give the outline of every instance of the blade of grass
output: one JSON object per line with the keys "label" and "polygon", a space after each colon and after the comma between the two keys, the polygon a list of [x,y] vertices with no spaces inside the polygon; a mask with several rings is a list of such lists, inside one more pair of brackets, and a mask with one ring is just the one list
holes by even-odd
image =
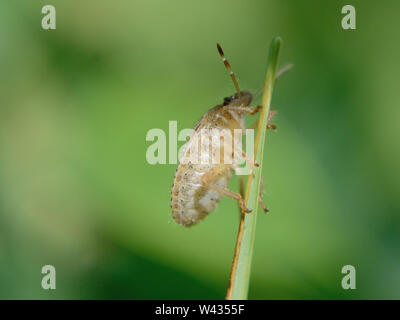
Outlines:
{"label": "blade of grass", "polygon": [[226,299],[247,299],[250,276],[251,263],[254,244],[257,214],[259,199],[259,192],[263,163],[263,155],[266,129],[267,125],[269,112],[280,48],[282,41],[280,37],[275,37],[272,41],[270,47],[267,62],[267,69],[266,78],[262,100],[262,107],[258,123],[257,132],[255,143],[255,162],[259,164],[259,167],[254,167],[253,174],[248,177],[245,195],[245,202],[248,208],[252,209],[251,214],[242,214],[240,221],[234,256]]}

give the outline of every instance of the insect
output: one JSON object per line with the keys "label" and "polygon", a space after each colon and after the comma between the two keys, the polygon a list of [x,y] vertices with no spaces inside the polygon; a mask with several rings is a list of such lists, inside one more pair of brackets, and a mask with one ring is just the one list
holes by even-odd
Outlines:
{"label": "insect", "polygon": [[[190,151],[198,142],[199,133],[205,130],[214,130],[213,136],[218,139],[220,130],[229,130],[233,137],[233,146],[224,144],[222,149],[220,144],[211,144],[211,148],[205,149],[202,145],[196,149],[200,154],[200,158],[207,160],[216,154],[232,154],[236,151],[242,156],[242,160],[248,162],[253,166],[258,164],[253,163],[242,150],[235,150],[236,146],[241,145],[242,135],[235,135],[234,131],[244,132],[245,128],[245,114],[255,115],[263,106],[249,107],[254,97],[248,90],[241,90],[221,47],[218,43],[217,48],[225,66],[229,73],[236,89],[236,93],[223,99],[223,103],[212,108],[206,112],[197,124],[185,147],[175,174],[171,192],[172,194],[171,200],[172,216],[177,223],[187,227],[197,223],[206,217],[209,213],[213,211],[222,197],[227,196],[237,201],[243,213],[252,212],[246,206],[241,195],[228,189],[228,184],[234,171],[239,165],[236,160],[229,163],[221,162],[217,163],[205,162],[198,163],[189,158]],[[269,128],[275,129],[275,125],[270,124]],[[269,115],[269,120],[273,115],[273,111]],[[265,205],[264,211],[268,211]]]}

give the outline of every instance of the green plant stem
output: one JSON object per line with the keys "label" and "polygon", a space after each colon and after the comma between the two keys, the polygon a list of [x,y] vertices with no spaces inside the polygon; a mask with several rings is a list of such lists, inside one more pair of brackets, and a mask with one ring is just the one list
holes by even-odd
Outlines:
{"label": "green plant stem", "polygon": [[259,164],[259,167],[254,167],[253,174],[248,177],[245,195],[245,202],[248,208],[252,209],[251,214],[242,214],[240,221],[231,273],[226,299],[247,299],[250,276],[251,263],[254,244],[256,225],[257,213],[259,201],[259,193],[263,163],[264,144],[270,106],[281,43],[282,41],[280,37],[275,37],[271,43],[267,63],[267,69],[266,78],[262,100],[262,107],[258,123],[257,132],[255,143],[255,162]]}

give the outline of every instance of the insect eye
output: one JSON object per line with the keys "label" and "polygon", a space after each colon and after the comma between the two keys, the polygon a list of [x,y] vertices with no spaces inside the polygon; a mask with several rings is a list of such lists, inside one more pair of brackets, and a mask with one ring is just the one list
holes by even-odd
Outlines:
{"label": "insect eye", "polygon": [[225,97],[224,100],[224,105],[225,105],[231,102],[232,101],[232,97]]}

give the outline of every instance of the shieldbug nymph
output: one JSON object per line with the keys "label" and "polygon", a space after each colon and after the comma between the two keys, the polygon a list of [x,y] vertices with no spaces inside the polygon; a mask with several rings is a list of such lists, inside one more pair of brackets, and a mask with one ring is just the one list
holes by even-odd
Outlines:
{"label": "shieldbug nymph", "polygon": [[[187,227],[197,223],[213,211],[222,197],[226,196],[238,201],[242,212],[246,213],[251,212],[245,205],[244,201],[241,195],[228,189],[228,184],[238,163],[234,161],[230,163],[221,162],[217,163],[196,163],[192,161],[182,161],[189,157],[189,151],[193,145],[198,143],[197,135],[203,129],[210,129],[227,130],[231,131],[234,138],[232,150],[235,145],[241,145],[242,136],[233,135],[233,130],[238,129],[242,132],[246,129],[244,120],[245,114],[255,115],[261,108],[261,106],[249,107],[253,99],[253,95],[248,90],[240,90],[238,83],[228,61],[225,57],[221,47],[217,44],[218,51],[232,79],[234,85],[236,89],[236,93],[231,96],[224,98],[222,104],[215,106],[205,113],[195,127],[193,132],[185,146],[185,150],[180,158],[178,167],[175,173],[174,181],[171,192],[172,196],[171,201],[172,215],[175,221],[180,224]],[[210,158],[211,154],[226,152],[226,145],[224,150],[215,150],[215,145],[211,144],[211,148],[206,151],[200,146],[200,158]],[[245,161],[251,161],[240,149],[240,153]],[[236,140],[240,140],[239,144],[235,144]],[[272,124],[270,128],[275,128]],[[270,117],[274,114],[271,112]],[[267,210],[264,205],[264,210]]]}

